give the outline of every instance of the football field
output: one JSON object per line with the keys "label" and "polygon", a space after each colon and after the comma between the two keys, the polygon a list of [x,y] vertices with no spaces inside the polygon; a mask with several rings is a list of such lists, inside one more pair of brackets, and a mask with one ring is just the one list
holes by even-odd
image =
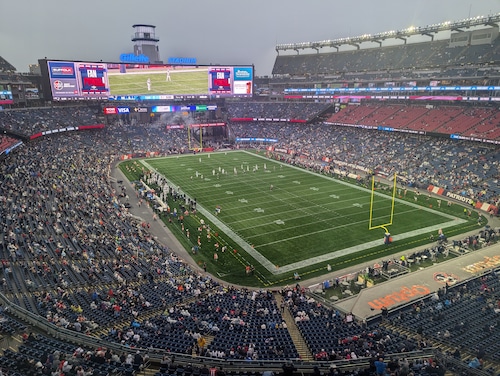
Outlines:
{"label": "football field", "polygon": [[[110,88],[110,95],[121,95],[140,94],[144,95],[165,94],[179,95],[184,94],[208,94],[208,68],[200,68],[169,70],[170,80],[167,80],[167,70],[163,69],[150,69],[148,70],[142,69],[134,71],[127,71],[127,73],[109,72],[108,76]],[[150,90],[148,90],[147,80],[150,79]]]}
{"label": "football field", "polygon": [[[371,189],[269,159],[261,155],[243,151],[233,152],[205,154],[142,160],[144,166],[166,177],[170,186],[175,187],[192,199],[196,199],[198,212],[221,231],[273,275],[277,275],[313,266],[322,267],[342,257],[355,259],[377,258],[373,250],[383,246],[384,229],[369,230]],[[446,229],[466,223],[465,219],[434,209],[427,204],[424,194],[416,202],[402,199],[400,190],[394,203],[393,223],[388,227],[395,245],[416,237],[422,238],[437,235],[438,229]],[[392,201],[390,188],[386,194],[375,190],[372,209],[372,226],[390,223]]]}

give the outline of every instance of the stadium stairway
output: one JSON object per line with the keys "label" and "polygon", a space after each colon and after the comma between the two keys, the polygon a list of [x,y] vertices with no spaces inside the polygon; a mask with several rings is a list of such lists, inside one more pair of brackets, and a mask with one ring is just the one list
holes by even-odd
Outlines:
{"label": "stadium stairway", "polygon": [[157,374],[159,372],[160,368],[153,368],[147,367],[149,368],[145,368],[137,373],[136,372],[136,376],[153,376]]}
{"label": "stadium stairway", "polygon": [[19,347],[23,342],[21,334],[17,333],[13,333],[15,334],[4,334],[0,336],[0,348],[2,352],[8,349],[12,350],[13,352],[17,352]]}
{"label": "stadium stairway", "polygon": [[[285,309],[282,315],[284,321],[286,322],[288,330],[299,355],[302,360],[307,361],[313,361],[314,358],[309,349],[307,344],[301,334],[297,326],[293,317],[288,309]],[[284,300],[280,293],[275,292],[274,296],[279,307]]]}
{"label": "stadium stairway", "polygon": [[[200,348],[204,348],[207,349],[210,344],[215,338],[215,336],[214,335],[210,335],[206,334],[204,335],[198,339],[198,346],[199,344]],[[194,346],[193,348],[192,355],[193,357],[197,357],[199,355],[196,353],[196,349]]]}

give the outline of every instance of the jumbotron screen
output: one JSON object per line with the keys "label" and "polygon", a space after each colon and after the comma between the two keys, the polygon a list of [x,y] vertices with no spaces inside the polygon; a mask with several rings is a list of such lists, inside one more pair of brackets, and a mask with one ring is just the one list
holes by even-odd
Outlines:
{"label": "jumbotron screen", "polygon": [[92,99],[126,101],[147,101],[181,99],[209,99],[225,97],[251,97],[253,93],[253,66],[188,66],[154,65],[60,61],[42,59],[39,62],[45,82],[44,90],[49,90],[53,101],[87,100]]}

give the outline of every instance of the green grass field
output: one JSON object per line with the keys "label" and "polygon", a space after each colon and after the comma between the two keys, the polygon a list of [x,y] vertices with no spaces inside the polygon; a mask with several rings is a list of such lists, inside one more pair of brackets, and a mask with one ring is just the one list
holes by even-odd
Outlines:
{"label": "green grass field", "polygon": [[[209,263],[209,268],[223,276],[230,276],[229,280],[238,281],[239,271],[244,270],[239,264],[253,264],[258,272],[260,284],[267,285],[287,281],[296,270],[302,275],[317,275],[325,272],[328,264],[334,269],[373,259],[378,259],[429,241],[430,234],[437,235],[438,229],[442,228],[445,234],[454,234],[471,229],[478,224],[460,215],[462,208],[458,207],[436,209],[436,199],[422,195],[414,202],[412,191],[406,197],[396,198],[392,225],[388,226],[394,241],[391,245],[383,245],[384,229],[368,230],[371,192],[369,188],[274,161],[250,152],[239,151],[143,160],[140,163],[164,176],[176,187],[198,203],[198,215],[190,220],[205,219],[215,230],[218,238],[211,244],[203,244],[201,254],[194,257]],[[383,225],[390,222],[391,208],[391,188],[383,193],[376,191],[374,196],[372,225]],[[229,249],[237,248],[239,258],[236,264],[225,255],[214,263],[212,256],[215,242],[230,245]],[[196,243],[196,222],[188,240],[183,232],[178,232],[188,250]],[[215,209],[219,206],[221,210],[217,216]],[[234,267],[239,269],[235,277]]]}
{"label": "green grass field", "polygon": [[[148,95],[159,94],[208,94],[208,68],[187,69],[170,70],[171,81],[166,81],[166,70],[150,70],[130,71],[125,74],[121,74],[117,72],[109,73],[108,76],[110,87],[110,95],[117,95],[140,94]],[[151,81],[151,89],[149,92],[146,84],[148,77]]]}

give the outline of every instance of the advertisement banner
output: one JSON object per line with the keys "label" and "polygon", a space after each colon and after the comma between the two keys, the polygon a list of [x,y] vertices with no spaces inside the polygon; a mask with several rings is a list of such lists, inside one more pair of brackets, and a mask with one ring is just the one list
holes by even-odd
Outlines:
{"label": "advertisement banner", "polygon": [[494,205],[473,200],[473,199],[462,195],[447,191],[443,188],[431,185],[428,185],[427,191],[435,194],[444,196],[472,206],[477,209],[488,213],[496,215],[498,211],[498,207]]}

